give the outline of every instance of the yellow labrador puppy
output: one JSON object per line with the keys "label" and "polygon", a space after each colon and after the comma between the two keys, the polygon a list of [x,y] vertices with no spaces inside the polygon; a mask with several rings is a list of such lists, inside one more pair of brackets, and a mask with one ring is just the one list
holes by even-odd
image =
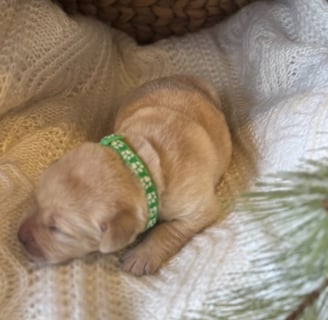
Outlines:
{"label": "yellow labrador puppy", "polygon": [[210,84],[196,77],[184,76],[173,76],[152,81],[135,90],[126,100],[121,107],[116,118],[114,130],[115,134],[103,139],[101,144],[87,142],[70,151],[46,170],[41,177],[36,194],[36,206],[35,213],[24,221],[19,230],[18,237],[32,258],[51,263],[58,263],[96,251],[111,253],[119,250],[134,242],[139,234],[145,233],[142,241],[128,250],[121,259],[123,269],[136,275],[151,274],[156,272],[162,264],[171,257],[197,233],[215,221],[218,217],[217,197],[215,193],[216,186],[227,167],[231,157],[231,139],[224,115],[220,110],[219,98]]}

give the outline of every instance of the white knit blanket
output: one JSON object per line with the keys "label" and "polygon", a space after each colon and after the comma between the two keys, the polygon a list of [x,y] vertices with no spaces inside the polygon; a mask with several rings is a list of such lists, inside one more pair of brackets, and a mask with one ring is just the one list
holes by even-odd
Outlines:
{"label": "white knit blanket", "polygon": [[140,320],[181,319],[186,310],[202,307],[206,291],[216,289],[223,295],[228,288],[242,286],[248,281],[246,277],[235,277],[230,273],[250,269],[250,258],[259,241],[251,248],[236,240],[241,229],[239,213],[232,211],[214,226],[199,234],[156,275],[136,278],[120,271],[117,256],[93,255],[62,266],[37,268],[27,260],[16,237],[19,222],[28,211],[31,192],[42,170],[74,145],[86,139],[96,141],[110,130],[112,115],[121,98],[127,91],[148,80],[173,73],[193,73],[207,77],[214,82],[221,96],[233,136],[234,149],[233,162],[219,190],[221,199],[234,198],[240,191],[251,186],[255,180],[270,172],[285,169],[294,169],[302,157],[318,158],[327,139],[328,113],[328,3],[323,0],[260,1],[245,8],[237,14],[214,28],[184,37],[165,40],[149,46],[139,47],[128,37],[98,22],[86,17],[68,17],[54,4],[44,0],[1,0],[0,5],[0,320],[89,320],[100,319]]}

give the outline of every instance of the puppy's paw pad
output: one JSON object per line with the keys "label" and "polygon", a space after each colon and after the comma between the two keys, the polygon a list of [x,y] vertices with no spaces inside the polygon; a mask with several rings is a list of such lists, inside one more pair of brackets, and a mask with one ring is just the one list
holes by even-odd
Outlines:
{"label": "puppy's paw pad", "polygon": [[136,248],[130,250],[121,258],[122,268],[125,271],[133,274],[137,276],[153,274],[160,268],[162,262],[160,258],[153,255],[145,249],[136,247]]}

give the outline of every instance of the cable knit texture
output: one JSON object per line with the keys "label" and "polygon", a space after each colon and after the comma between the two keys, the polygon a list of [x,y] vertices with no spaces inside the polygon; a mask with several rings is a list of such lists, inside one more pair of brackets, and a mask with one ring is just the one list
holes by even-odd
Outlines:
{"label": "cable knit texture", "polygon": [[[328,4],[323,0],[260,1],[246,7],[226,21],[212,28],[180,38],[167,39],[150,46],[139,47],[127,36],[87,17],[69,17],[52,2],[43,0],[2,0],[0,6],[0,298],[0,320],[71,320],[118,319],[122,320],[167,319],[181,319],[188,309],[200,308],[205,301],[205,292],[215,289],[223,295],[228,288],[237,288],[250,281],[245,277],[234,277],[233,272],[251,269],[250,259],[259,244],[269,239],[260,229],[253,247],[245,247],[238,236],[243,227],[241,215],[230,209],[229,197],[234,199],[241,190],[249,189],[255,180],[268,173],[284,169],[294,169],[302,157],[318,158],[327,139],[328,115]],[[120,271],[117,255],[93,255],[60,266],[38,267],[28,261],[17,239],[16,234],[20,221],[29,212],[31,193],[40,174],[52,161],[74,146],[85,140],[95,141],[110,132],[114,113],[122,97],[130,90],[148,80],[174,73],[193,73],[207,77],[214,82],[220,95],[232,132],[234,148],[233,161],[218,191],[222,206],[220,221],[197,236],[163,267],[158,275],[136,278]]]}

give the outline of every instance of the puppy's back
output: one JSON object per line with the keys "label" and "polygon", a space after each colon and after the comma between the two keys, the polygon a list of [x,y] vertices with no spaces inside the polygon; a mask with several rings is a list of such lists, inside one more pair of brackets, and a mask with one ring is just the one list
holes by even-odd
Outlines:
{"label": "puppy's back", "polygon": [[205,110],[200,110],[196,104],[181,103],[181,99],[184,102],[188,96],[194,96],[194,98],[202,99],[206,99],[215,109],[220,110],[221,106],[219,95],[211,83],[199,77],[184,75],[176,75],[168,77],[160,78],[146,83],[134,90],[123,100],[116,122],[119,123],[121,117],[125,117],[127,112],[131,114],[141,107],[145,106],[145,98],[152,106],[163,106],[183,112],[192,117],[198,119],[200,114]]}
{"label": "puppy's back", "polygon": [[231,153],[231,141],[228,127],[223,113],[221,109],[220,99],[217,91],[211,83],[199,77],[184,75],[176,75],[174,76],[166,77],[151,81],[146,83],[132,92],[123,102],[116,119],[115,124],[115,130],[121,126],[122,122],[131,117],[142,108],[164,108],[169,109],[182,115],[194,123],[201,126],[208,134],[214,145],[220,150],[224,149],[226,152]]}

